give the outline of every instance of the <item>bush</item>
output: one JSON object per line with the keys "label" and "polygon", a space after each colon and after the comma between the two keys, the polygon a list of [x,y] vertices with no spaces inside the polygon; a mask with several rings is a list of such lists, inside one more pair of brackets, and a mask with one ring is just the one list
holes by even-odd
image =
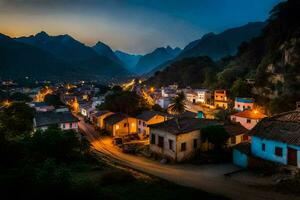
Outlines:
{"label": "bush", "polygon": [[121,184],[125,184],[131,182],[133,182],[135,179],[132,174],[131,174],[128,172],[117,170],[119,171],[113,170],[115,171],[109,171],[102,175],[101,179],[101,183],[105,185]]}

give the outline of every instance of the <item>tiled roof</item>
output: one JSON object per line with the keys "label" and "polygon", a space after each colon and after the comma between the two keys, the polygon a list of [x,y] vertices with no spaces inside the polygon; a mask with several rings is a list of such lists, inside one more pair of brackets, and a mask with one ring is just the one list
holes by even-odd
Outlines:
{"label": "tiled roof", "polygon": [[263,119],[263,120],[256,125],[249,133],[249,134],[253,136],[257,136],[263,138],[282,142],[295,145],[300,145],[300,112],[299,110],[297,111],[293,111],[284,113],[268,118]]}
{"label": "tiled roof", "polygon": [[70,122],[68,123],[74,122],[78,122],[79,120],[69,112],[37,112],[35,116],[36,127],[39,127],[52,125]]}
{"label": "tiled roof", "polygon": [[157,115],[160,115],[166,117],[171,115],[164,113],[163,113],[156,111],[146,111],[136,117],[138,119],[140,119],[146,121],[150,120],[152,118]]}
{"label": "tiled roof", "polygon": [[128,115],[121,113],[116,113],[114,114],[113,114],[109,116],[104,119],[105,123],[108,123],[106,124],[112,125],[117,123],[127,118],[128,116]]}
{"label": "tiled roof", "polygon": [[239,112],[232,115],[232,116],[243,117],[241,118],[257,119],[261,119],[267,117],[267,116],[263,114],[258,111],[250,110],[244,110],[246,111]]}
{"label": "tiled roof", "polygon": [[248,133],[248,129],[247,129],[244,127],[239,123],[231,123],[229,124],[225,124],[224,127],[226,131],[230,136],[234,136],[242,134],[246,134]]}
{"label": "tiled roof", "polygon": [[190,132],[195,130],[199,130],[205,127],[213,125],[217,125],[220,124],[220,123],[214,120],[203,119],[193,118],[183,117],[181,118],[174,118],[170,120],[158,124],[150,125],[151,130],[152,129],[157,129],[165,131],[175,135],[179,135],[181,134]]}

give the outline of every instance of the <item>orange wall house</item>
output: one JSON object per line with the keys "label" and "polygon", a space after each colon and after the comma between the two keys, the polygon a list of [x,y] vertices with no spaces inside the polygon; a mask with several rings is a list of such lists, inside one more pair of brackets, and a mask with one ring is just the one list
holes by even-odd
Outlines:
{"label": "orange wall house", "polygon": [[112,136],[115,137],[121,137],[126,135],[131,134],[137,133],[137,119],[126,115],[121,113],[117,113],[109,116],[104,119],[105,129],[111,132]]}
{"label": "orange wall house", "polygon": [[227,109],[228,107],[228,99],[226,90],[215,90],[214,95],[214,103],[215,107],[220,108],[222,108]]}

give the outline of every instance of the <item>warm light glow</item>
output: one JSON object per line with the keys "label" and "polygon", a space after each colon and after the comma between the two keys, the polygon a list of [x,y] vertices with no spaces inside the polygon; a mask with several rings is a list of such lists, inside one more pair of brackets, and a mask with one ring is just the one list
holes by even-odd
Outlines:
{"label": "warm light glow", "polygon": [[155,90],[155,88],[153,87],[152,88],[151,86],[150,91],[152,94]]}
{"label": "warm light glow", "polygon": [[116,130],[120,129],[119,128],[119,125],[116,125]]}
{"label": "warm light glow", "polygon": [[254,114],[257,114],[258,112],[259,111],[255,109],[254,111],[253,109]]}
{"label": "warm light glow", "polygon": [[43,102],[46,95],[54,93],[52,92],[54,91],[50,88],[46,86],[47,87],[42,88],[38,93],[35,98],[35,101],[38,102]]}
{"label": "warm light glow", "polygon": [[9,107],[12,103],[10,100],[6,100],[1,103],[6,107]]}

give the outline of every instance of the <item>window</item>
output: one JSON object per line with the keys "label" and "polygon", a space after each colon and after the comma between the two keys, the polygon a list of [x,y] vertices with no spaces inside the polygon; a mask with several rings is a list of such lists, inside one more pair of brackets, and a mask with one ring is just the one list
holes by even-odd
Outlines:
{"label": "window", "polygon": [[262,143],[262,151],[265,151],[265,147],[266,148],[264,143]]}
{"label": "window", "polygon": [[160,136],[158,136],[158,146],[162,148],[164,147],[164,137]]}
{"label": "window", "polygon": [[138,132],[141,133],[141,129],[139,128],[138,127]]}
{"label": "window", "polygon": [[155,134],[151,134],[151,144],[155,144],[155,139],[156,135]]}
{"label": "window", "polygon": [[196,149],[198,145],[198,140],[196,139],[193,140],[193,145],[194,149]]}
{"label": "window", "polygon": [[231,144],[235,144],[236,142],[236,137],[234,136],[233,135],[230,139]]}
{"label": "window", "polygon": [[124,123],[124,127],[129,127],[129,124],[128,123]]}
{"label": "window", "polygon": [[236,119],[235,116],[234,118],[233,116],[232,121],[234,121],[235,123]]}
{"label": "window", "polygon": [[174,151],[174,141],[170,139],[169,140],[169,149],[173,151]]}
{"label": "window", "polygon": [[143,121],[143,126],[146,127],[146,123],[144,122]]}
{"label": "window", "polygon": [[181,151],[186,151],[186,143],[181,143]]}
{"label": "window", "polygon": [[141,121],[140,120],[138,121],[139,125],[141,125]]}
{"label": "window", "polygon": [[62,128],[65,129],[65,124],[62,124]]}
{"label": "window", "polygon": [[247,123],[251,123],[251,119],[247,119],[246,122]]}
{"label": "window", "polygon": [[281,157],[282,157],[282,148],[278,147],[275,147],[275,155]]}
{"label": "window", "polygon": [[237,106],[239,109],[240,105],[240,104],[238,104]]}

